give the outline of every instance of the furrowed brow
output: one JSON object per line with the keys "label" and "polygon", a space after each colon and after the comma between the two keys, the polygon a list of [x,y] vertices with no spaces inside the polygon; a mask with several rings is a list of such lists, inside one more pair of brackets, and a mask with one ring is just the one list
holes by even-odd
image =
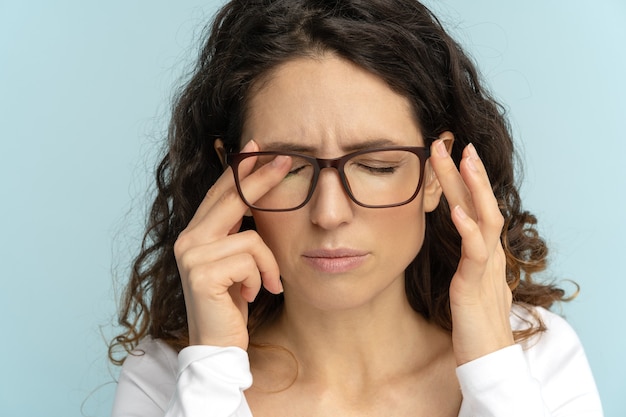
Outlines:
{"label": "furrowed brow", "polygon": [[380,147],[391,146],[396,146],[400,143],[391,139],[385,138],[378,138],[374,139],[370,139],[353,143],[350,143],[343,146],[342,149],[348,152],[352,152],[359,151],[364,149]]}
{"label": "furrowed brow", "polygon": [[316,150],[314,147],[303,144],[290,142],[276,141],[274,142],[270,142],[264,145],[262,151],[284,152],[310,153],[312,153]]}
{"label": "furrowed brow", "polygon": [[[267,143],[263,148],[264,151],[287,152],[293,152],[309,154],[313,154],[318,150],[316,147],[298,143],[278,141]],[[370,139],[346,144],[342,146],[342,150],[348,152],[352,152],[370,148],[390,146],[396,146],[400,143],[391,139],[383,138],[377,138],[375,139]]]}

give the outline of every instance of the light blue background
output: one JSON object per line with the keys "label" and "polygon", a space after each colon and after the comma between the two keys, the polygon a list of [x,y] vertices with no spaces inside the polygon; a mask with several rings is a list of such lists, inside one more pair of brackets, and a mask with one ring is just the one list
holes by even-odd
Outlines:
{"label": "light blue background", "polygon": [[[194,40],[217,6],[215,1],[156,1],[0,0],[0,278],[0,319],[1,343],[0,416],[105,416],[109,415],[117,369],[107,364],[105,342],[112,334],[116,294],[114,279],[122,280],[130,259],[138,247],[155,157],[166,126],[171,91],[195,56]],[[561,307],[585,345],[608,416],[626,416],[626,327],[624,323],[626,207],[625,143],[626,95],[626,2],[622,0],[501,2],[450,0],[431,4],[476,59],[489,84],[509,110],[516,137],[522,141],[526,172],[523,194],[526,207],[537,214],[552,250],[550,276],[577,281],[583,290],[577,300]]]}

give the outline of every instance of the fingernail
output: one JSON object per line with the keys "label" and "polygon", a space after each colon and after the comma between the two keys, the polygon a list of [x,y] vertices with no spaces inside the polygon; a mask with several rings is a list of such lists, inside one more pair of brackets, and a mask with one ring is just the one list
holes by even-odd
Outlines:
{"label": "fingernail", "polygon": [[471,142],[467,147],[470,154],[473,158],[480,159],[474,146]]}
{"label": "fingernail", "polygon": [[464,210],[458,205],[457,204],[454,208],[454,210],[460,218],[464,220],[468,217]]}
{"label": "fingernail", "polygon": [[471,170],[475,172],[478,172],[478,168],[475,162],[477,160],[471,155],[465,158],[466,162],[466,163]]}
{"label": "fingernail", "polygon": [[478,167],[476,163],[480,160],[479,159],[478,155],[474,146],[471,143],[467,145],[468,154],[466,158],[466,162],[469,168],[473,171],[478,172]]}
{"label": "fingernail", "polygon": [[256,142],[255,144],[254,140],[250,140],[250,141],[245,144],[245,145],[241,150],[241,152],[251,152],[256,146]]}
{"label": "fingernail", "polygon": [[447,157],[448,156],[448,152],[445,146],[444,141],[440,139],[441,140],[438,140],[436,144],[436,148],[438,152],[439,156],[443,157]]}
{"label": "fingernail", "polygon": [[271,163],[272,166],[275,167],[281,167],[285,165],[290,159],[290,157],[285,155],[277,155]]}

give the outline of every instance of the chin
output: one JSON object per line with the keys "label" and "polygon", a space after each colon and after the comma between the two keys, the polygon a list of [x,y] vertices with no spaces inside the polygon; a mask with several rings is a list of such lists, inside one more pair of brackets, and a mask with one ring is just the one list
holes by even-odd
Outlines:
{"label": "chin", "polygon": [[383,303],[395,303],[406,298],[404,283],[404,272],[392,279],[388,279],[386,284],[381,279],[369,274],[338,274],[328,275],[314,274],[314,276],[299,275],[301,282],[292,282],[288,279],[284,279],[285,293],[285,299],[292,308],[306,307],[325,312],[345,312],[367,308]]}

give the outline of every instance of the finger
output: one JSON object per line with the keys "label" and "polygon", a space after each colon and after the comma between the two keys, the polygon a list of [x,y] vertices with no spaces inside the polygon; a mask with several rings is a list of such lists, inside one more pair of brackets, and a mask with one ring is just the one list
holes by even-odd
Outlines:
{"label": "finger", "polygon": [[[220,198],[226,191],[235,188],[235,182],[233,173],[231,167],[227,167],[225,171],[211,187],[208,191],[189,224],[188,226],[192,228],[203,219],[208,211]],[[247,176],[254,166],[254,157],[245,161],[240,167],[240,171],[245,172]],[[241,152],[253,152],[258,151],[258,146],[254,140],[251,140],[242,148]]]}
{"label": "finger", "polygon": [[[235,223],[241,219],[248,209],[248,206],[244,203],[239,194],[238,190],[231,188],[222,194],[221,198],[212,206],[209,209],[205,217],[213,219],[212,223],[206,222],[201,222],[197,225],[209,235],[222,236],[229,233]],[[287,156],[277,156],[268,164],[264,165],[256,171],[245,177],[240,172],[240,186],[249,203],[253,204],[274,187],[280,183],[290,170],[291,166],[291,158]]]}
{"label": "finger", "polygon": [[444,193],[450,207],[461,206],[463,209],[471,218],[476,219],[476,215],[471,194],[454,162],[447,151],[443,140],[439,139],[432,144],[430,162]]}
{"label": "finger", "polygon": [[[234,225],[241,221],[248,208],[241,198],[236,188],[232,186],[226,190],[216,199],[212,197],[202,209],[202,213],[194,223],[193,227],[198,235],[209,240],[227,235],[233,230]],[[287,174],[291,166],[291,158],[284,156],[278,156],[270,163],[263,166],[253,173],[240,180],[240,185],[249,202],[253,203],[278,184]],[[253,165],[255,158],[250,158],[244,162]],[[243,176],[248,172],[247,166],[239,175]]]}
{"label": "finger", "polygon": [[253,292],[255,291],[248,288],[250,287],[244,287],[241,283],[236,283],[228,289],[228,291],[234,304],[241,313],[242,311],[242,317],[247,325],[248,314],[247,313],[248,304],[255,299],[258,292]]}
{"label": "finger", "polygon": [[[473,280],[477,283],[482,279],[488,262],[490,258],[490,253],[486,245],[479,227],[477,223],[467,215],[467,213],[458,205],[452,209],[452,219],[462,239],[461,257],[457,271],[457,274],[465,280]],[[477,286],[472,288],[478,288]]]}
{"label": "finger", "polygon": [[273,254],[257,233],[253,231],[245,231],[245,232],[234,234],[227,237],[216,242],[194,247],[183,253],[177,261],[180,267],[186,270],[191,269],[195,265],[203,264],[213,262],[220,259],[227,258],[239,253],[247,253],[251,255],[255,263],[255,267],[259,272],[265,287],[271,293],[278,294],[283,291],[278,264]]}
{"label": "finger", "polygon": [[[230,267],[232,268],[228,277],[234,286],[232,284],[229,288],[229,293],[232,299],[232,290],[240,286],[239,291],[242,298],[249,303],[253,302],[260,290],[262,283],[261,275],[259,270],[255,269],[256,261],[254,258],[250,263],[250,257],[245,254],[238,254],[225,259],[225,262],[231,263]],[[235,265],[241,265],[244,274],[238,274]],[[241,310],[241,305],[237,307]],[[235,301],[237,298],[235,294]]]}
{"label": "finger", "polygon": [[190,344],[197,344],[217,346],[238,346],[246,350],[249,340],[246,324],[248,315],[248,303],[254,300],[260,289],[261,281],[258,270],[254,267],[255,263],[249,254],[242,253],[208,264],[196,265],[182,281],[189,328]]}
{"label": "finger", "polygon": [[[494,279],[496,284],[502,283],[509,293],[507,284],[506,286],[506,258],[502,245],[498,244],[494,249],[489,248],[478,225],[464,212],[460,206],[455,206],[452,211],[452,218],[462,238],[461,257],[457,271],[457,273],[465,281],[470,280],[474,283],[469,287],[476,290],[480,288],[479,283],[486,277],[490,277]],[[485,273],[489,268],[489,274]]]}
{"label": "finger", "polygon": [[504,224],[504,219],[499,207],[498,202],[493,192],[486,170],[473,145],[469,144],[464,151],[462,160],[460,166],[460,171],[463,179],[470,192],[476,215],[476,220],[489,249],[493,250],[500,241],[501,232]]}
{"label": "finger", "polygon": [[261,284],[261,278],[254,259],[249,253],[239,253],[208,264],[198,264],[189,270],[184,285],[188,290],[185,296],[186,300],[207,299],[214,302],[235,301],[231,295],[231,287],[241,285],[241,295],[248,302],[252,302],[260,290]]}

